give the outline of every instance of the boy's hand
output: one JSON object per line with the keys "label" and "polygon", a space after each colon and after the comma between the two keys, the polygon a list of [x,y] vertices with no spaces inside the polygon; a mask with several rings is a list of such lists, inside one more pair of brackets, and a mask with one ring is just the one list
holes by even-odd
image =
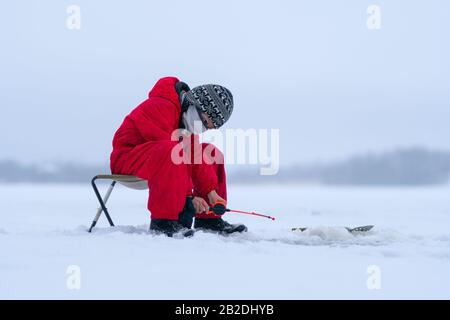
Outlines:
{"label": "boy's hand", "polygon": [[208,213],[209,211],[209,206],[207,203],[203,198],[199,197],[194,197],[192,200],[192,202],[195,208],[197,214],[198,213]]}
{"label": "boy's hand", "polygon": [[219,196],[216,191],[212,190],[208,195],[208,199],[212,207],[210,208],[213,213],[217,215],[223,215],[226,211],[226,207],[227,205],[226,200]]}
{"label": "boy's hand", "polygon": [[219,196],[215,190],[214,190],[209,193],[208,194],[207,196],[210,204],[213,206],[217,203],[222,203],[226,208],[227,203],[226,200]]}

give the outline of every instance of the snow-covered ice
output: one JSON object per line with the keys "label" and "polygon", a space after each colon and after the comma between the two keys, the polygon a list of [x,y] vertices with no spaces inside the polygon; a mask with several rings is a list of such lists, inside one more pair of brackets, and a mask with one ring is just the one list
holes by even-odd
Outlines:
{"label": "snow-covered ice", "polygon": [[[314,186],[229,186],[229,208],[260,211],[276,216],[277,221],[229,213],[226,218],[231,222],[244,222],[249,228],[249,233],[224,237],[198,231],[192,239],[174,239],[148,234],[147,192],[130,190],[120,186],[113,192],[108,206],[117,227],[109,228],[103,215],[96,230],[91,234],[86,232],[98,206],[90,185],[0,185],[0,298],[47,298],[70,299],[89,298],[202,299],[283,299],[342,298],[371,299],[394,298],[450,298],[450,186],[405,188],[337,188]],[[79,266],[80,273],[80,290],[71,290],[67,288],[68,266]],[[375,228],[365,235],[350,235],[342,226],[352,227],[374,223]],[[366,285],[373,276],[371,266],[375,266],[379,272],[379,290]],[[289,228],[302,226],[311,227],[303,233],[292,233]]]}

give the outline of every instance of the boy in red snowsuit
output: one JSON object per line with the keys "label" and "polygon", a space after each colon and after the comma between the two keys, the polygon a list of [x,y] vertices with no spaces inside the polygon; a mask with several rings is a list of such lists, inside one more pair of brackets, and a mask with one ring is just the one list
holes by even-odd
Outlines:
{"label": "boy in red snowsuit", "polygon": [[[188,85],[173,77],[167,77],[159,80],[149,94],[149,98],[136,107],[125,119],[115,134],[113,141],[113,149],[110,160],[112,174],[133,175],[148,181],[149,193],[148,208],[151,213],[150,229],[171,236],[178,233],[187,236],[193,235],[192,224],[195,215],[194,228],[224,233],[247,231],[245,225],[232,225],[223,220],[220,216],[208,213],[210,206],[219,205],[226,206],[226,176],[221,152],[212,145],[206,144],[199,145],[200,155],[191,156],[194,148],[188,149],[199,140],[197,135],[208,129],[219,128],[229,119],[233,109],[233,98],[230,90],[218,85],[205,85],[190,89]],[[180,148],[185,159],[196,159],[201,161],[185,161],[181,163],[174,156]],[[193,135],[179,135],[180,129],[185,129]],[[216,161],[204,161],[205,156]],[[179,148],[182,143],[184,147]]]}

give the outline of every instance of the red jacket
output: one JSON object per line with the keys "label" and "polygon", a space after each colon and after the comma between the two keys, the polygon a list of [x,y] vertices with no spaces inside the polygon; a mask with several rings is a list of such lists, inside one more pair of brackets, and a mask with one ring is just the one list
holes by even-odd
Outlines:
{"label": "red jacket", "polygon": [[175,89],[175,84],[180,81],[174,77],[167,77],[159,80],[149,94],[149,98],[143,102],[130,113],[124,120],[122,124],[116,132],[113,139],[113,150],[110,157],[111,169],[112,173],[120,173],[114,171],[122,171],[124,156],[137,146],[150,141],[158,141],[165,140],[170,141],[172,132],[178,128],[181,110],[178,94]]}
{"label": "red jacket", "polygon": [[180,142],[171,140],[172,133],[179,128],[181,109],[178,94],[174,86],[180,81],[174,77],[167,77],[159,80],[149,94],[149,98],[136,107],[125,119],[115,134],[113,141],[113,149],[110,159],[111,173],[133,175],[148,180],[150,194],[148,208],[152,213],[152,217],[176,219],[178,214],[184,206],[186,196],[191,195],[194,188],[194,193],[204,197],[208,193],[213,190],[221,191],[223,197],[226,197],[225,173],[223,164],[219,165],[196,164],[192,165],[176,164],[172,161],[171,155],[172,149]]}

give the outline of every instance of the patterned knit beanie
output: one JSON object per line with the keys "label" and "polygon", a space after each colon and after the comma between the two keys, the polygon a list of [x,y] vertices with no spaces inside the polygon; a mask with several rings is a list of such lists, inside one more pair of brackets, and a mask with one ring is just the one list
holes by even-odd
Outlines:
{"label": "patterned knit beanie", "polygon": [[212,122],[216,129],[222,126],[230,117],[233,110],[233,97],[230,91],[223,86],[211,84],[196,87],[186,93],[186,98],[189,103],[195,105],[198,110],[207,114],[208,117]]}

